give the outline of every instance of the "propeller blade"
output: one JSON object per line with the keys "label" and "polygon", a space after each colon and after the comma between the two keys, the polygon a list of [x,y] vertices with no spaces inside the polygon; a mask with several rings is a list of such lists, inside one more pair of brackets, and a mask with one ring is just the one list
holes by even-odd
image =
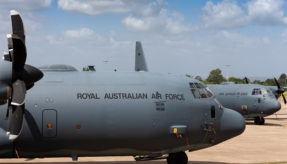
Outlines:
{"label": "propeller blade", "polygon": [[247,77],[243,78],[245,79],[246,84],[249,84]]}
{"label": "propeller blade", "polygon": [[287,103],[286,99],[283,93],[282,95],[285,105]]}
{"label": "propeller blade", "polygon": [[9,139],[12,140],[16,139],[20,134],[23,127],[25,109],[25,105],[26,91],[32,87],[33,87],[34,83],[41,79],[43,77],[43,73],[35,67],[29,65],[25,65],[26,60],[27,56],[27,52],[25,42],[25,31],[23,21],[21,15],[17,11],[14,10],[10,11],[12,24],[12,28],[13,34],[7,34],[8,42],[8,53],[4,53],[4,60],[0,62],[0,82],[12,88],[12,92],[8,100],[8,107],[6,117],[8,120],[8,128],[7,135],[9,135]]}
{"label": "propeller blade", "polygon": [[279,83],[275,77],[274,79],[276,84],[279,90],[281,87]]}
{"label": "propeller blade", "polygon": [[13,43],[12,38],[12,34],[7,34],[8,48],[8,50],[13,49]]}
{"label": "propeller blade", "polygon": [[9,52],[4,52],[3,57],[4,60],[7,61],[12,61],[12,60],[11,56]]}
{"label": "propeller blade", "polygon": [[274,78],[274,80],[276,84],[278,89],[276,90],[278,91],[276,91],[278,95],[275,97],[278,97],[284,93],[285,92],[284,88],[282,88],[276,78]]}
{"label": "propeller blade", "polygon": [[11,10],[10,13],[11,17],[12,27],[13,34],[14,34],[18,35],[25,43],[25,30],[22,18],[20,14],[18,14],[20,13],[14,10]]}
{"label": "propeller blade", "polygon": [[12,35],[13,47],[13,52],[14,54],[12,58],[13,60],[13,70],[18,71],[19,71],[23,70],[26,60],[27,55],[26,48],[24,41],[18,36],[14,34]]}
{"label": "propeller blade", "polygon": [[13,88],[12,95],[12,100],[11,105],[20,106],[24,104],[25,103],[26,93],[26,86],[24,82],[25,81],[17,80],[12,84]]}
{"label": "propeller blade", "polygon": [[23,105],[21,106],[12,106],[12,110],[9,110],[8,123],[8,130],[7,134],[9,134],[9,140],[14,140],[18,137],[22,130],[23,126],[24,118],[25,106]]}
{"label": "propeller blade", "polygon": [[9,49],[8,54],[9,52],[9,56],[8,61],[12,62],[14,59],[14,53],[13,49]]}

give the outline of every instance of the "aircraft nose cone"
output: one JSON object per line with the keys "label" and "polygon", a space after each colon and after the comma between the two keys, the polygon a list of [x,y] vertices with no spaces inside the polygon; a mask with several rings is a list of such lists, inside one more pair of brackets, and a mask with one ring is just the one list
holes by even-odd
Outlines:
{"label": "aircraft nose cone", "polygon": [[280,102],[276,100],[277,101],[271,102],[270,101],[270,105],[269,110],[268,108],[265,112],[265,114],[270,115],[280,110],[281,108],[281,103]]}
{"label": "aircraft nose cone", "polygon": [[281,108],[281,103],[278,101],[277,100],[273,108],[273,113],[272,114],[280,110]]}
{"label": "aircraft nose cone", "polygon": [[245,129],[245,120],[241,114],[233,110],[225,108],[224,110],[223,108],[223,113],[220,122],[220,135],[219,140],[223,141],[229,139],[238,135],[242,133]]}

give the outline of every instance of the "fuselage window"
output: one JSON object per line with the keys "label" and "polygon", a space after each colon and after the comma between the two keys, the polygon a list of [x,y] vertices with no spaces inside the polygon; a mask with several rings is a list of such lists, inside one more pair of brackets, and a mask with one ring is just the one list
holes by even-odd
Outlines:
{"label": "fuselage window", "polygon": [[252,95],[261,95],[262,93],[261,89],[259,88],[254,88],[252,92]]}

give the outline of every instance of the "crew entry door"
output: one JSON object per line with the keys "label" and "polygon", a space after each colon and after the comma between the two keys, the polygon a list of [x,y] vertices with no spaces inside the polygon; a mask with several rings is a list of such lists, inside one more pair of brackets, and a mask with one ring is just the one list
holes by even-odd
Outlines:
{"label": "crew entry door", "polygon": [[259,106],[262,100],[261,95],[262,97],[262,92],[260,88],[254,88],[252,91],[252,96],[256,96],[259,98],[255,99],[254,104],[254,108],[258,111],[259,110]]}
{"label": "crew entry door", "polygon": [[43,137],[49,138],[56,137],[57,135],[57,111],[53,109],[45,109],[44,111],[43,109],[42,118],[42,133]]}
{"label": "crew entry door", "polygon": [[198,101],[201,105],[200,105],[203,111],[202,112],[204,113],[203,118],[202,128],[205,134],[204,135],[203,143],[204,142],[213,143],[214,141],[215,136],[216,132],[215,126],[216,114],[216,107],[213,101],[210,100],[211,97],[213,97],[213,93],[204,85],[201,83],[193,82],[195,83],[189,83],[189,84],[191,91],[192,94],[194,98],[194,101]]}

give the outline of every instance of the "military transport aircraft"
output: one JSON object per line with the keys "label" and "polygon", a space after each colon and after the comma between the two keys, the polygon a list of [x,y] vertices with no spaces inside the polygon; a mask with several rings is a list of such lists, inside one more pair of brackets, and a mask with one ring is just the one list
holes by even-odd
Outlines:
{"label": "military transport aircraft", "polygon": [[[235,84],[231,82],[226,82],[222,84],[218,85],[207,85],[210,90],[215,94],[217,100],[225,107],[235,110],[243,115],[247,119],[254,119],[255,124],[263,125],[265,121],[264,117],[272,114],[280,110],[281,106],[280,102],[277,100],[280,95],[282,95],[286,105],[286,100],[283,94],[285,90],[281,87],[276,79],[274,79],[277,85],[277,88],[272,86],[266,86],[254,84]],[[135,63],[135,71],[148,71],[141,42],[136,42]],[[193,91],[194,97],[201,98],[201,93],[199,89],[199,92]],[[204,86],[198,86],[200,88]]]}
{"label": "military transport aircraft", "polygon": [[285,104],[286,104],[286,101],[280,86],[279,85],[277,90],[273,87],[266,86],[255,84],[235,84],[231,82],[227,82],[217,85],[207,85],[213,92],[216,96],[216,97],[220,102],[224,106],[235,110],[239,112],[247,119],[254,119],[254,123],[260,125],[264,125],[265,121],[264,117],[271,115],[281,109],[281,105],[277,98],[278,98],[281,93],[283,95]]}
{"label": "military transport aircraft", "polygon": [[[40,157],[72,157],[74,161],[80,156],[91,156],[132,155],[137,160],[152,160],[166,158],[168,164],[186,164],[188,160],[185,151],[192,151],[209,147],[241,134],[245,128],[244,118],[237,112],[223,107],[214,97],[212,93],[199,81],[183,76],[144,72],[115,72],[105,73],[84,71],[78,72],[73,66],[57,65],[46,66],[39,69],[25,64],[26,57],[25,34],[23,23],[20,14],[16,11],[11,11],[12,27],[13,34],[7,36],[9,52],[5,53],[4,60],[0,60],[0,93],[1,97],[0,116],[0,158],[15,157],[31,158]],[[194,91],[204,93],[199,97],[195,96]]]}

